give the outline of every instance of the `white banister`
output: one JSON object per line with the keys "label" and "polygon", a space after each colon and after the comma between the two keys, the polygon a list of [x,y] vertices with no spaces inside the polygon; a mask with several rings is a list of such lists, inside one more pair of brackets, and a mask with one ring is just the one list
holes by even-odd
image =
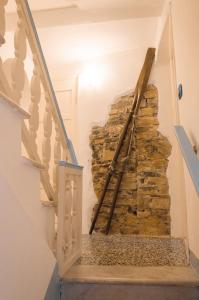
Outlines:
{"label": "white banister", "polygon": [[[35,26],[27,0],[15,0],[17,9],[16,10],[17,22],[14,34],[14,57],[10,58],[11,64],[11,72],[5,72],[3,59],[0,56],[0,94],[5,94],[9,100],[20,108],[21,102],[28,101],[24,104],[29,108],[29,120],[24,120],[22,128],[22,140],[29,159],[40,167],[41,183],[46,194],[45,201],[42,201],[45,212],[46,236],[50,248],[55,252],[55,240],[58,235],[57,246],[58,260],[61,274],[77,259],[80,254],[81,236],[82,178],[82,168],[78,166],[73,146],[67,135],[56,98]],[[5,15],[7,0],[0,0],[0,47],[6,47],[6,42],[4,38],[6,30]],[[28,74],[31,79],[30,84],[25,84],[26,72],[24,63],[29,53],[32,60],[33,68],[32,74]],[[64,164],[59,164],[61,160],[65,161]],[[23,94],[26,87],[25,93],[26,97]],[[56,231],[57,223],[58,223],[57,233]],[[27,45],[29,50],[27,53]]]}
{"label": "white banister", "polygon": [[[17,9],[16,11],[17,23],[14,35],[14,58],[11,59],[12,63],[10,78],[6,78],[2,65],[2,61],[0,57],[0,90],[19,105],[22,98],[25,79],[25,71],[24,64],[27,54],[27,43],[29,44],[34,68],[29,89],[30,99],[27,99],[30,114],[30,118],[28,122],[24,122],[22,138],[26,151],[31,159],[40,163],[44,163],[46,169],[41,171],[41,180],[46,194],[49,200],[56,200],[58,188],[57,185],[57,163],[62,159],[73,163],[77,163],[72,144],[67,135],[52,85],[41,47],[33,20],[28,4],[26,0],[15,0]],[[5,8],[8,1],[0,0],[0,33],[3,39],[6,31],[5,16]],[[39,118],[43,119],[43,130],[39,130],[40,123]],[[41,97],[41,86],[44,93],[45,97]],[[44,116],[40,115],[43,107],[44,107]],[[55,128],[55,134],[52,134],[52,127]]]}

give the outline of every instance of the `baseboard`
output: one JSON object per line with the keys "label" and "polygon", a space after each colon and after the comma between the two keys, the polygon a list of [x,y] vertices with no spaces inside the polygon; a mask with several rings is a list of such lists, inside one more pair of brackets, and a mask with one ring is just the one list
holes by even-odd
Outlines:
{"label": "baseboard", "polygon": [[190,263],[195,270],[198,274],[199,276],[199,258],[197,258],[195,254],[190,250]]}
{"label": "baseboard", "polygon": [[60,292],[61,284],[58,273],[58,267],[57,263],[55,267],[50,281],[46,294],[44,300],[60,300]]}

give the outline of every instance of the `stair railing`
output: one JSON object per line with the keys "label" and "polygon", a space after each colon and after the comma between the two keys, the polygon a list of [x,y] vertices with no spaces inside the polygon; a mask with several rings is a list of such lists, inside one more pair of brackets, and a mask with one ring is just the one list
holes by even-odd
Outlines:
{"label": "stair railing", "polygon": [[[31,56],[33,65],[33,71],[31,75],[31,81],[28,87],[29,99],[26,99],[30,116],[29,120],[25,120],[23,124],[22,135],[22,142],[30,159],[38,165],[44,165],[41,169],[41,183],[48,201],[43,201],[48,208],[46,211],[46,229],[47,239],[50,247],[55,251],[56,223],[65,224],[63,218],[69,217],[71,221],[71,232],[67,232],[67,238],[64,233],[65,228],[62,225],[58,231],[58,236],[59,244],[63,248],[59,252],[66,248],[75,249],[79,248],[79,243],[81,232],[81,190],[82,170],[78,165],[74,150],[71,142],[67,135],[63,121],[47,67],[30,9],[27,0],[15,0],[16,8],[17,24],[14,33],[14,50],[13,57],[9,59],[11,66],[11,70],[9,74],[6,70],[6,63],[0,56],[0,94],[20,106],[24,97],[24,91],[26,75],[25,66],[25,61],[27,57]],[[0,0],[0,50],[6,46],[6,6],[9,0]],[[68,201],[65,195],[66,191],[62,185],[68,182],[59,177],[59,169],[63,170],[64,178],[70,178],[70,182],[67,187],[72,187],[72,198],[68,199],[71,205],[67,206]],[[69,163],[67,168],[59,165],[60,160]],[[69,207],[64,210],[65,215],[57,207],[57,203],[59,207]],[[60,265],[65,262],[65,257],[63,260],[61,255],[61,260]]]}
{"label": "stair railing", "polygon": [[[20,106],[23,93],[26,73],[25,71],[24,62],[27,56],[27,43],[31,51],[33,65],[33,69],[30,86],[30,93],[29,112],[31,117],[27,123],[24,122],[22,133],[22,140],[28,155],[30,159],[42,163],[45,167],[41,172],[41,181],[46,194],[49,200],[57,201],[57,168],[59,160],[64,160],[72,163],[76,165],[77,161],[75,155],[72,144],[67,135],[54,91],[44,57],[30,9],[26,0],[16,0],[17,25],[15,30],[14,39],[14,57],[12,58],[10,80],[6,76],[4,70],[2,61],[0,61],[0,85],[1,91],[9,97]],[[0,31],[2,43],[3,42],[6,29],[5,16],[5,7],[8,2],[7,0],[0,0]],[[43,128],[43,137],[37,135],[42,122]],[[44,115],[41,117],[41,109],[44,108]],[[41,96],[41,89],[44,93],[44,97]],[[52,172],[52,164],[54,164]]]}

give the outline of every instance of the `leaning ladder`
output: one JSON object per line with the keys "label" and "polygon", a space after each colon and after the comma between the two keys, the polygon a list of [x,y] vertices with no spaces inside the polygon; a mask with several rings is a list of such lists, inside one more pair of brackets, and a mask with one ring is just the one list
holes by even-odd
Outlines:
{"label": "leaning ladder", "polygon": [[127,146],[125,152],[125,157],[122,162],[121,170],[118,175],[116,182],[116,186],[114,190],[112,202],[109,216],[106,228],[104,233],[108,234],[110,229],[111,223],[113,216],[117,200],[118,194],[122,180],[126,165],[127,165],[129,157],[131,151],[134,138],[135,125],[135,121],[140,107],[141,100],[146,89],[151,71],[153,64],[155,56],[155,48],[148,48],[143,66],[138,80],[136,86],[134,94],[134,100],[129,114],[124,127],[120,136],[119,141],[116,148],[113,159],[111,163],[106,177],[104,186],[100,197],[98,206],[93,218],[89,233],[92,234],[100,212],[110,181],[112,177],[115,172],[115,167],[123,145],[127,133],[129,129],[131,123],[131,130],[127,140]]}

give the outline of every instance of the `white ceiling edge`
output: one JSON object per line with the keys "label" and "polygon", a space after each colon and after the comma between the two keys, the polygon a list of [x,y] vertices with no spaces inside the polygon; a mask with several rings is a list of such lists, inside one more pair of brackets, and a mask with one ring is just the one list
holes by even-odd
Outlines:
{"label": "white ceiling edge", "polygon": [[[37,0],[28,0],[29,5],[32,11],[39,11],[52,9],[63,8],[74,6],[82,10],[105,9],[103,10],[110,9],[124,9],[124,8],[133,10],[137,8],[144,10],[157,9],[162,9],[165,0],[41,0],[43,1]],[[16,7],[15,0],[9,0],[7,5],[6,5],[8,13],[12,13],[16,11]]]}
{"label": "white ceiling edge", "polygon": [[[123,20],[137,19],[152,18],[156,17],[157,19],[161,15],[159,11],[148,11],[150,10],[144,12],[140,10],[134,11],[133,10],[119,9],[105,10],[83,11],[77,10],[73,8],[65,8],[63,9],[57,9],[41,11],[37,11],[33,12],[33,17],[37,28],[61,27],[64,26],[77,25],[95,23],[99,23],[112,21]],[[6,23],[7,31],[12,31],[16,23],[17,18],[16,14],[7,14],[6,19]]]}
{"label": "white ceiling edge", "polygon": [[[79,0],[41,0],[43,1],[37,0],[28,0],[28,3],[30,7],[31,11],[36,11],[51,10],[56,9],[58,8],[77,7],[77,1]],[[16,5],[15,0],[9,0],[7,5],[6,6],[6,11],[9,13],[14,13],[16,10]]]}

